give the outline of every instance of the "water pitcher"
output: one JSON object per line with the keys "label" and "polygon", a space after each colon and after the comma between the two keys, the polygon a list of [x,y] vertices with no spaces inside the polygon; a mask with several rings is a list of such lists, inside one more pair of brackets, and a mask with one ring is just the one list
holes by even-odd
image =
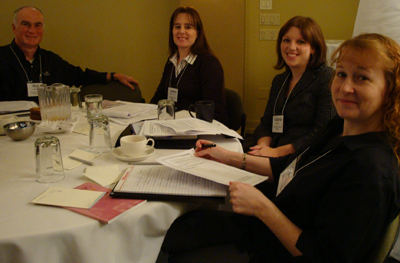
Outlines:
{"label": "water pitcher", "polygon": [[42,121],[48,121],[52,122],[59,121],[70,121],[71,117],[70,87],[66,85],[58,83],[56,83],[49,86],[45,84],[41,84],[38,88],[38,95]]}

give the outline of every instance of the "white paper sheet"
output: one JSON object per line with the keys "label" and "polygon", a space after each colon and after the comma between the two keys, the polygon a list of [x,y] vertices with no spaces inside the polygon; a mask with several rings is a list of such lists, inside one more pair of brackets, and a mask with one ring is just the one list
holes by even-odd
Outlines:
{"label": "white paper sheet", "polygon": [[229,185],[229,182],[243,182],[254,186],[268,179],[268,177],[249,172],[211,160],[194,156],[194,149],[183,151],[173,155],[162,157],[157,159],[158,162],[164,165],[174,169],[210,180],[225,185]]}
{"label": "white paper sheet", "polygon": [[150,194],[165,194],[174,195],[197,196],[224,197],[227,193],[227,187],[221,184],[198,177],[160,165],[150,166],[142,166],[138,165],[129,167],[114,189],[115,192],[126,192]]}
{"label": "white paper sheet", "polygon": [[71,189],[67,188],[55,187],[51,187],[43,193],[33,200],[31,202],[33,203],[47,205],[69,207],[74,207],[90,209],[102,196],[104,196],[105,192],[101,192],[89,190]]}
{"label": "white paper sheet", "polygon": [[123,102],[124,104],[120,106],[112,107],[105,109],[102,110],[103,115],[110,117],[127,118],[131,118],[137,115],[142,114],[148,111],[156,110],[158,106],[154,104],[139,103],[135,103]]}
{"label": "white paper sheet", "polygon": [[121,172],[118,164],[114,165],[98,166],[87,167],[85,172],[83,175],[88,178],[102,186],[106,186],[114,183],[117,182],[121,174]]}
{"label": "white paper sheet", "polygon": [[128,125],[134,123],[135,123],[146,120],[152,120],[157,119],[157,110],[152,110],[145,112],[132,117],[133,118],[123,118],[109,117],[109,121],[111,121],[121,125]]}
{"label": "white paper sheet", "polygon": [[0,104],[0,113],[10,112],[19,111],[27,111],[31,108],[34,107],[38,107],[38,106],[35,102],[31,101],[1,101]]}

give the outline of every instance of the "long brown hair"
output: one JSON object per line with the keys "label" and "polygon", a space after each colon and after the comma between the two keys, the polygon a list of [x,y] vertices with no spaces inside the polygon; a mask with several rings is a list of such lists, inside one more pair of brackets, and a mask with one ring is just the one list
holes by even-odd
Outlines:
{"label": "long brown hair", "polygon": [[350,56],[355,52],[368,56],[372,56],[381,63],[385,74],[386,86],[385,102],[384,121],[384,129],[388,134],[393,145],[393,149],[400,164],[400,48],[399,44],[390,38],[379,34],[371,33],[369,34],[362,34],[344,42],[340,46],[332,55],[333,64],[336,64],[342,57]]}
{"label": "long brown hair", "polygon": [[203,25],[199,13],[193,8],[191,7],[179,6],[173,13],[170,19],[169,36],[169,56],[171,57],[178,51],[178,47],[174,42],[172,30],[176,19],[178,15],[184,13],[188,15],[189,19],[196,29],[197,33],[197,38],[195,42],[191,48],[191,52],[196,55],[200,54],[209,53],[214,55],[206,39]]}
{"label": "long brown hair", "polygon": [[290,28],[295,27],[299,29],[305,41],[309,43],[311,47],[315,50],[315,53],[311,56],[307,65],[307,69],[313,69],[317,68],[326,62],[326,55],[327,49],[326,45],[321,28],[319,26],[312,18],[300,16],[295,16],[286,22],[282,27],[279,32],[277,41],[276,45],[276,49],[278,60],[274,68],[278,70],[284,67],[288,70],[289,69],[284,60],[281,53],[281,44],[283,36],[288,32]]}

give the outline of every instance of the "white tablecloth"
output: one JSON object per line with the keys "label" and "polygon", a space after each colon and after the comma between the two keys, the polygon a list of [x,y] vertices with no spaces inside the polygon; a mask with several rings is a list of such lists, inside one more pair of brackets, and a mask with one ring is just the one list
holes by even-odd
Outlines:
{"label": "white tablecloth", "polygon": [[[46,135],[37,130],[30,138],[24,141],[13,141],[5,136],[0,136],[0,198],[1,202],[0,215],[0,262],[35,262],[39,263],[48,262],[56,263],[61,262],[119,262],[155,262],[165,234],[172,222],[180,215],[194,208],[195,204],[166,202],[148,202],[134,210],[127,211],[125,215],[110,224],[102,224],[95,220],[62,208],[38,205],[29,202],[50,187],[55,186],[72,188],[89,181],[81,175],[86,167],[85,163],[71,170],[65,170],[65,179],[57,183],[51,184],[41,184],[36,182],[34,150],[34,142],[37,138]],[[63,155],[69,155],[74,149],[88,147],[88,136],[75,133],[63,133],[54,135],[59,138]],[[122,171],[129,165],[125,162],[119,161],[110,152],[103,154],[92,161],[97,165],[119,164]],[[210,136],[210,138],[221,146],[234,151],[241,151],[240,142],[236,139],[227,139],[222,136]],[[111,123],[111,131],[114,142],[125,127]],[[157,150],[155,154],[145,161],[152,161],[161,156],[168,154],[172,150]]]}

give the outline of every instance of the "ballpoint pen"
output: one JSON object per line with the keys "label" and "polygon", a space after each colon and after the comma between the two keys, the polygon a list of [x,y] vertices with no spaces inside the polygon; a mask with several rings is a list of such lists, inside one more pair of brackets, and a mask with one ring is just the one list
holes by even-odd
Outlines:
{"label": "ballpoint pen", "polygon": [[71,156],[67,156],[70,158],[77,161],[87,164],[93,166],[93,162],[92,162],[78,158],[78,157]]}
{"label": "ballpoint pen", "polygon": [[214,144],[203,144],[201,148],[204,149],[202,148],[207,148],[216,147],[216,146],[215,142]]}
{"label": "ballpoint pen", "polygon": [[155,162],[130,162],[127,164],[132,165],[162,165],[161,163]]}

